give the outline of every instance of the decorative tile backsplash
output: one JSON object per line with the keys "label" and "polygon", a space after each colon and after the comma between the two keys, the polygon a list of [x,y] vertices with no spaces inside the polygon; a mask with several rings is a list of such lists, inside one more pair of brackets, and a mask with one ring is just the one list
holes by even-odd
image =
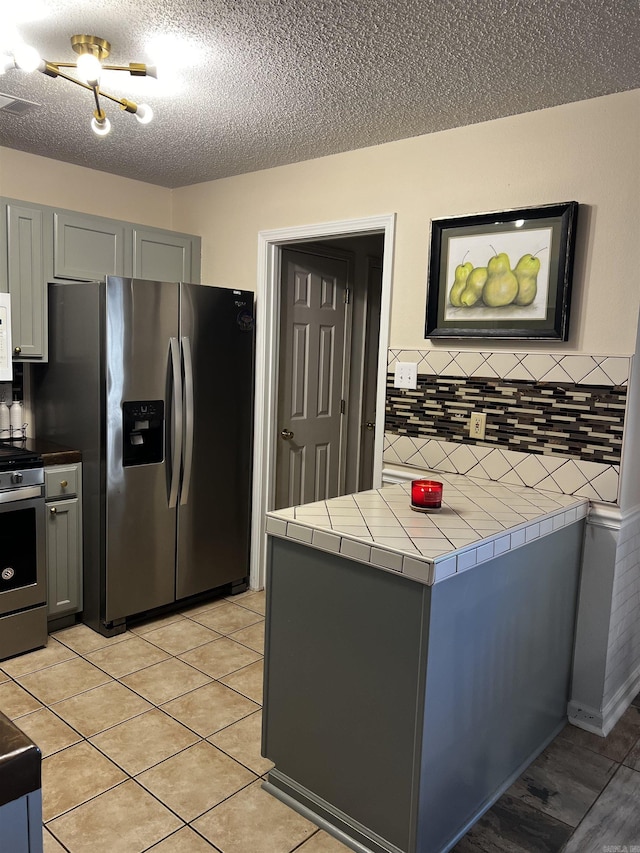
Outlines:
{"label": "decorative tile backsplash", "polygon": [[[533,486],[558,493],[573,494],[611,503],[617,500],[628,379],[631,361],[630,357],[528,353],[451,351],[390,350],[384,456],[385,465],[395,464],[487,478],[501,482]],[[418,389],[405,391],[393,388],[393,369],[397,361],[415,362],[418,366]],[[487,412],[486,437],[480,441],[468,437],[469,414],[473,411]]]}
{"label": "decorative tile backsplash", "polygon": [[[420,376],[416,390],[394,389],[392,372],[387,383],[385,430],[391,433],[421,438],[436,438],[447,441],[486,444],[535,453],[560,454],[588,461],[620,464],[626,397],[626,386],[599,388],[543,382],[505,381],[498,379],[485,379]],[[472,411],[486,412],[487,418],[485,438],[478,442],[468,436],[469,416]]]}

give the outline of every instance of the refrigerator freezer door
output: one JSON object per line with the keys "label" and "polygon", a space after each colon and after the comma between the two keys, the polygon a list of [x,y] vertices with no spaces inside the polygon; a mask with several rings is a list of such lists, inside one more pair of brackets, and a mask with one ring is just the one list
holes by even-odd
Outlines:
{"label": "refrigerator freezer door", "polygon": [[183,350],[185,401],[184,453],[185,467],[178,511],[178,531],[176,595],[179,599],[215,588],[246,577],[249,572],[249,524],[251,484],[253,372],[253,294],[214,287],[180,284],[180,332]]}
{"label": "refrigerator freezer door", "polygon": [[[109,277],[107,281],[106,323],[107,413],[106,485],[106,594],[105,621],[109,622],[172,602],[175,598],[175,559],[176,509],[168,507],[173,455],[171,446],[174,415],[172,403],[172,365],[169,340],[178,334],[178,288],[176,284]],[[154,402],[154,412],[164,403],[164,450],[162,462],[123,467],[123,442],[127,440],[139,442],[146,440],[145,401]],[[140,413],[140,422],[134,434],[128,436],[123,429],[123,402],[137,402],[135,411]]]}

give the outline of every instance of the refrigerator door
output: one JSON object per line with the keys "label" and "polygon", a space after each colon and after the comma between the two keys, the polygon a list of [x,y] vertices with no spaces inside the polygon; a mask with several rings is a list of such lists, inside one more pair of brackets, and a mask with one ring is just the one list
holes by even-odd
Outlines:
{"label": "refrigerator door", "polygon": [[172,602],[175,598],[175,573],[176,509],[169,507],[174,470],[175,408],[172,403],[174,376],[180,377],[178,338],[178,284],[108,277],[106,287],[106,408],[107,412],[106,485],[106,524],[105,621],[109,622]]}
{"label": "refrigerator door", "polygon": [[178,531],[176,597],[180,599],[245,578],[249,572],[249,522],[251,495],[253,388],[253,293],[199,285],[180,284],[180,332],[184,369],[184,427],[183,450],[184,469],[178,511]]}

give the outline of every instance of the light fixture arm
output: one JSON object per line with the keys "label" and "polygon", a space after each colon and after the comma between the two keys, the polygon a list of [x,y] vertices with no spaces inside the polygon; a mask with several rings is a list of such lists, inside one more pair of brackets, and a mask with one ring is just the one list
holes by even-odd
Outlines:
{"label": "light fixture arm", "polygon": [[[122,71],[129,72],[131,76],[144,76],[157,77],[157,73],[155,67],[141,63],[129,63],[127,66],[102,64],[102,70]],[[66,62],[56,62],[45,63],[58,68],[77,68],[76,63]]]}
{"label": "light fixture arm", "polygon": [[73,83],[94,93],[97,108],[100,109],[98,102],[98,96],[104,97],[119,105],[124,111],[135,114],[139,108],[136,103],[125,98],[119,98],[110,94],[96,86],[84,82],[60,70],[61,67],[76,67],[66,65],[62,63],[53,63],[45,61],[40,70],[45,74],[52,77],[60,77]]}
{"label": "light fixture arm", "polygon": [[[133,76],[144,76],[157,77],[156,67],[140,63],[130,63],[126,66],[116,65],[102,65],[102,61],[110,54],[111,46],[109,42],[99,37],[88,35],[73,35],[71,39],[72,48],[79,56],[78,63],[54,62],[40,59],[34,50],[35,60],[28,70],[37,70],[52,78],[62,78],[92,92],[96,106],[92,126],[97,135],[105,135],[109,132],[110,124],[100,104],[99,98],[103,97],[117,104],[125,111],[135,115],[140,123],[145,124],[152,120],[153,112],[147,104],[138,104],[125,98],[119,98],[99,88],[99,79],[101,70],[124,71]],[[81,80],[61,69],[79,69],[85,57],[94,57],[95,69],[82,69],[87,75]]]}

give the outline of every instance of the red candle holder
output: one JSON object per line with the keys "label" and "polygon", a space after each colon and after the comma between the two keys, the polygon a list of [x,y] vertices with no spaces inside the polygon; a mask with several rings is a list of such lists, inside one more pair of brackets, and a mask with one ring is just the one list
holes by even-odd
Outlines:
{"label": "red candle holder", "polygon": [[427,512],[441,509],[443,485],[441,482],[430,480],[421,479],[411,481],[411,508],[416,511]]}

